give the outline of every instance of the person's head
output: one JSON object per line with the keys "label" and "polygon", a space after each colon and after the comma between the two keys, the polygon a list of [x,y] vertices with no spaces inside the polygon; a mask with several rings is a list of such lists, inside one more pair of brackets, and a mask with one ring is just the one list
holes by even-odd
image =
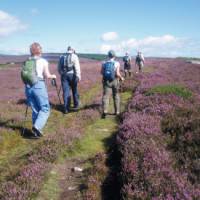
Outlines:
{"label": "person's head", "polygon": [[129,54],[129,52],[126,52],[125,55],[128,56]]}
{"label": "person's head", "polygon": [[30,52],[32,56],[40,56],[42,52],[42,48],[40,44],[36,42],[35,42],[31,44],[30,47]]}
{"label": "person's head", "polygon": [[72,47],[70,46],[68,46],[67,51],[69,53],[73,53],[74,51]]}
{"label": "person's head", "polygon": [[138,51],[138,55],[141,55],[141,51]]}
{"label": "person's head", "polygon": [[115,58],[116,56],[115,51],[114,50],[110,50],[108,53],[108,57],[111,58]]}

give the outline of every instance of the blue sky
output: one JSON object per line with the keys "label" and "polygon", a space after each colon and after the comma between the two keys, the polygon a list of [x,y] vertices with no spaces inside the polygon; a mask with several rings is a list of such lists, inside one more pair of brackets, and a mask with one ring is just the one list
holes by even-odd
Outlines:
{"label": "blue sky", "polygon": [[128,50],[133,56],[139,50],[143,52],[145,56],[163,56],[167,57],[188,56],[200,57],[200,11],[199,13],[200,4],[200,0],[117,0],[69,0],[58,0],[54,1],[42,0],[26,1],[28,0],[20,0],[13,2],[13,0],[0,0],[0,53],[15,54],[29,53],[29,45],[35,41],[40,42],[45,52],[62,52],[66,51],[67,46],[70,45],[75,48],[77,52],[86,53],[105,53],[110,49],[114,49],[118,55],[122,55]]}

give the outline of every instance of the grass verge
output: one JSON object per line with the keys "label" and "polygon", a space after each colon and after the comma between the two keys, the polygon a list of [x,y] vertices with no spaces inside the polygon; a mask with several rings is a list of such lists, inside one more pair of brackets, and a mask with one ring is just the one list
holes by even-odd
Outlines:
{"label": "grass verge", "polygon": [[157,94],[161,94],[165,95],[170,94],[174,94],[185,99],[188,99],[192,97],[192,92],[183,86],[179,85],[172,84],[168,85],[156,86],[152,88],[148,91],[146,93],[147,97],[149,95]]}

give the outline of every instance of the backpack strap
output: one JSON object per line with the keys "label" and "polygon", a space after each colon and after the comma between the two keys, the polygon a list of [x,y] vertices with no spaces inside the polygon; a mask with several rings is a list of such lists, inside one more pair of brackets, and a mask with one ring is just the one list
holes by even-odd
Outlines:
{"label": "backpack strap", "polygon": [[72,54],[68,53],[67,53],[63,55],[62,55],[60,59],[60,64],[59,62],[61,73],[64,74],[70,72],[72,72],[72,69],[74,73],[74,65],[72,61]]}

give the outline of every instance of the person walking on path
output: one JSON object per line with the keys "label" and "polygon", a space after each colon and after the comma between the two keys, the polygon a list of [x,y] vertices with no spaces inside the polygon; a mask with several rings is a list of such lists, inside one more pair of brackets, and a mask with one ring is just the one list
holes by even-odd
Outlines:
{"label": "person walking on path", "polygon": [[112,93],[114,104],[115,115],[119,115],[120,113],[120,105],[119,86],[119,80],[123,81],[125,79],[121,76],[120,71],[120,63],[116,61],[115,60],[116,55],[114,51],[112,50],[111,49],[108,53],[108,61],[106,61],[102,64],[101,73],[103,78],[102,82],[103,84],[103,92],[102,105],[103,109],[102,118],[106,118],[107,113],[108,115],[109,104],[109,100],[111,92],[113,92]]}
{"label": "person walking on path", "polygon": [[139,51],[135,59],[135,66],[138,67],[139,72],[142,72],[142,68],[144,67],[145,60],[143,54],[140,52]]}
{"label": "person walking on path", "polygon": [[66,53],[61,56],[58,63],[58,71],[61,77],[61,83],[63,92],[64,106],[64,111],[63,109],[64,114],[66,114],[70,111],[71,97],[71,90],[72,90],[74,109],[75,110],[77,110],[79,107],[80,102],[79,102],[78,83],[81,79],[81,73],[79,59],[77,55],[75,54],[73,49],[69,46]]}
{"label": "person walking on path", "polygon": [[35,138],[41,137],[43,135],[42,131],[47,121],[50,114],[50,107],[47,90],[45,83],[45,78],[56,79],[56,75],[50,73],[47,60],[41,57],[42,55],[42,48],[40,44],[35,42],[30,46],[30,50],[31,56],[26,63],[31,62],[33,61],[34,65],[35,79],[34,83],[26,83],[25,86],[25,92],[27,99],[28,105],[30,105],[32,110],[32,122],[33,126],[32,128],[32,132]]}
{"label": "person walking on path", "polygon": [[124,58],[123,56],[124,68],[124,72],[125,78],[129,76],[130,78],[131,76],[131,57],[128,52],[126,52]]}

